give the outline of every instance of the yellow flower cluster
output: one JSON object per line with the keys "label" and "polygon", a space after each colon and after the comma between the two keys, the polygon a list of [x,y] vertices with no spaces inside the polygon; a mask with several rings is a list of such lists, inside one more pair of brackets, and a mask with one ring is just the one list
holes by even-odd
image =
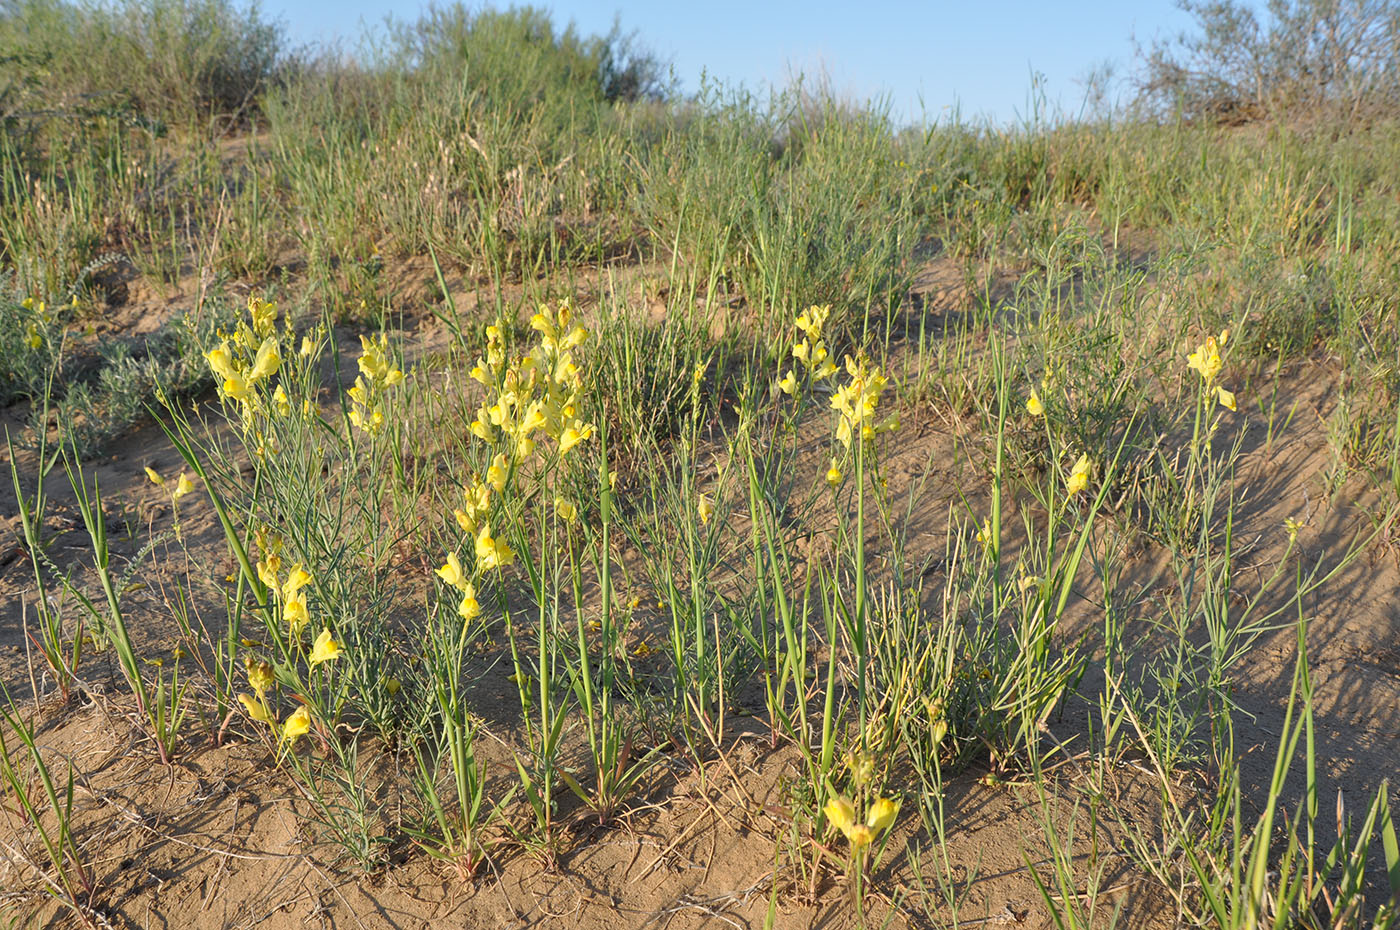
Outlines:
{"label": "yellow flower cluster", "polygon": [[387,389],[401,383],[404,377],[403,372],[392,365],[388,355],[387,335],[380,333],[376,340],[361,334],[362,354],[358,361],[359,373],[354,384],[346,393],[353,402],[349,417],[352,424],[373,436],[383,427],[384,417],[382,400]]}
{"label": "yellow flower cluster", "polygon": [[469,427],[476,436],[495,446],[509,441],[513,462],[524,462],[534,454],[538,432],[557,442],[559,453],[565,454],[594,435],[594,427],[579,416],[579,405],[582,381],[571,352],[588,338],[587,330],[572,322],[572,309],[566,300],[554,311],[544,304],[530,320],[531,328],[541,335],[532,352],[508,366],[500,328],[493,326],[486,328],[488,343],[485,357],[478,360],[470,375],[488,389],[488,398]]}
{"label": "yellow flower cluster", "polygon": [[251,324],[241,320],[232,335],[222,334],[220,344],[205,354],[205,358],[219,381],[219,392],[221,397],[238,403],[245,428],[251,426],[254,416],[262,406],[262,391],[279,369],[282,362],[279,339],[276,333],[276,305],[254,296],[249,297],[248,308]]}
{"label": "yellow flower cluster", "polygon": [[878,366],[871,366],[863,355],[858,359],[846,356],[846,368],[850,380],[836,391],[831,399],[832,407],[838,411],[837,439],[849,450],[854,435],[868,441],[879,432],[897,430],[899,425],[897,413],[876,425],[874,419],[882,391],[888,382]]}
{"label": "yellow flower cluster", "polygon": [[281,555],[282,541],[275,533],[261,531],[256,538],[263,557],[255,564],[258,577],[271,592],[280,605],[283,618],[292,636],[297,638],[310,621],[305,589],[314,579],[300,563],[292,564],[284,580],[280,576],[282,561]]}
{"label": "yellow flower cluster", "polygon": [[1208,336],[1205,342],[1198,346],[1195,351],[1187,356],[1188,367],[1197,371],[1201,376],[1208,391],[1215,394],[1220,404],[1233,411],[1237,409],[1235,394],[1214,383],[1223,368],[1223,360],[1220,354],[1220,349],[1229,339],[1229,329],[1221,330],[1218,337]]}
{"label": "yellow flower cluster", "polygon": [[855,806],[848,798],[837,796],[828,801],[823,810],[829,822],[843,834],[851,845],[853,852],[858,852],[868,846],[892,826],[897,815],[898,805],[894,800],[882,797],[872,802],[863,821],[857,819]]}
{"label": "yellow flower cluster", "polygon": [[[831,358],[823,333],[825,323],[830,313],[830,305],[811,306],[805,313],[798,316],[795,323],[800,339],[792,348],[792,356],[798,360],[814,382],[826,379],[837,372],[837,367]],[[796,372],[794,368],[789,370],[778,383],[780,390],[789,395],[795,395],[798,385]]]}
{"label": "yellow flower cluster", "polygon": [[[247,679],[254,694],[238,694],[238,699],[251,719],[269,726],[278,737],[278,746],[289,745],[309,731],[311,719],[308,707],[302,704],[280,725],[268,699],[268,693],[276,684],[272,668],[268,662],[249,658],[245,660]],[[312,666],[337,658],[342,651],[339,643],[335,641],[327,629],[318,637],[309,660]]]}

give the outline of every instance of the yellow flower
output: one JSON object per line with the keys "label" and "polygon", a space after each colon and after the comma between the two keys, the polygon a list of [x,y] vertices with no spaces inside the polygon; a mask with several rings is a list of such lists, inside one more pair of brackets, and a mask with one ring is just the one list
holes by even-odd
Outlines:
{"label": "yellow flower", "polygon": [[276,303],[265,301],[254,295],[249,295],[247,308],[251,318],[254,332],[260,336],[267,336],[273,331],[276,315]]}
{"label": "yellow flower", "polygon": [[1216,391],[1220,404],[1232,411],[1237,410],[1235,394],[1218,385]]}
{"label": "yellow flower", "polygon": [[247,377],[250,383],[270,376],[276,372],[280,366],[281,359],[276,338],[272,336],[268,336],[259,347],[253,366]]}
{"label": "yellow flower", "polygon": [[713,511],[713,505],[707,495],[701,493],[698,498],[697,509],[700,520],[702,525],[706,525]]}
{"label": "yellow flower", "polygon": [[221,380],[235,379],[238,375],[238,369],[233,365],[228,346],[226,342],[205,354],[211,369]]}
{"label": "yellow flower", "polygon": [[981,526],[976,535],[976,541],[979,545],[986,546],[990,546],[994,541],[989,517],[983,519]]}
{"label": "yellow flower", "polygon": [[309,613],[304,595],[299,594],[287,600],[283,609],[284,618],[293,636],[299,635],[309,621]]}
{"label": "yellow flower", "polygon": [[1087,455],[1081,454],[1073,466],[1067,482],[1067,492],[1071,495],[1077,494],[1084,489],[1087,484],[1091,465]]}
{"label": "yellow flower", "polygon": [[181,472],[172,495],[173,500],[177,501],[195,489],[193,482],[185,472]]}
{"label": "yellow flower", "polygon": [[271,688],[274,683],[273,671],[271,665],[265,661],[254,661],[250,659],[247,663],[246,671],[250,686],[256,691],[260,698]]}
{"label": "yellow flower", "polygon": [[1045,411],[1043,404],[1036,391],[1033,390],[1026,402],[1025,406],[1028,413],[1033,416],[1043,416]]}
{"label": "yellow flower", "polygon": [[561,454],[565,454],[576,445],[590,438],[593,434],[593,427],[585,424],[582,428],[568,427],[562,432],[559,438],[559,450]]}
{"label": "yellow flower", "polygon": [[855,822],[855,812],[854,807],[850,801],[843,797],[837,796],[828,801],[823,810],[829,822],[848,837]]}
{"label": "yellow flower", "polygon": [[846,835],[854,851],[859,851],[872,843],[875,838],[875,834],[873,830],[865,824],[855,824]]}
{"label": "yellow flower", "polygon": [[292,715],[288,717],[283,726],[281,738],[281,742],[294,743],[297,738],[309,732],[310,726],[310,715],[307,707],[302,704]]}
{"label": "yellow flower", "polygon": [[256,568],[259,579],[269,588],[276,590],[278,586],[277,574],[281,565],[281,558],[277,553],[271,553],[262,561],[258,562]]}
{"label": "yellow flower", "polygon": [[387,678],[385,684],[386,690],[391,697],[397,696],[401,689],[401,682],[396,678],[391,676]]}
{"label": "yellow flower", "polygon": [[778,382],[779,389],[784,393],[790,395],[794,395],[797,389],[797,383],[794,370],[789,369],[785,376]]}
{"label": "yellow flower", "polygon": [[498,493],[503,493],[509,472],[509,464],[503,453],[497,453],[487,471],[486,481],[488,485]]}
{"label": "yellow flower", "polygon": [[571,523],[577,518],[577,508],[573,503],[564,498],[556,497],[555,502],[555,509],[557,514],[564,520]]}
{"label": "yellow flower", "polygon": [[509,565],[513,560],[515,554],[506,541],[495,539],[491,534],[489,524],[483,524],[475,539],[475,549],[478,564],[484,571]]}
{"label": "yellow flower", "polygon": [[1187,356],[1188,367],[1198,371],[1206,383],[1210,385],[1218,375],[1223,367],[1223,361],[1219,352],[1219,345],[1223,344],[1229,335],[1229,330],[1223,330],[1218,341],[1215,337],[1211,336],[1192,353]]}
{"label": "yellow flower", "polygon": [[275,725],[276,721],[271,715],[262,700],[246,694],[241,694],[237,697],[253,721]]}
{"label": "yellow flower", "polygon": [[147,465],[144,469],[146,475],[153,484],[160,486],[166,482],[163,476]]}
{"label": "yellow flower", "polygon": [[331,633],[328,629],[324,629],[315,640],[308,662],[312,666],[338,658],[342,651],[341,645],[333,638]]}
{"label": "yellow flower", "polygon": [[1290,544],[1295,542],[1300,530],[1304,524],[1294,518],[1290,517],[1285,519],[1284,523],[1289,539]]}
{"label": "yellow flower", "polygon": [[470,583],[466,583],[463,589],[464,595],[458,607],[458,614],[464,620],[469,622],[477,617],[480,613],[480,606],[477,600],[475,588]]}
{"label": "yellow flower", "polygon": [[867,813],[866,822],[867,826],[878,834],[888,829],[894,822],[898,809],[897,803],[887,798],[879,798],[871,806]]}
{"label": "yellow flower", "polygon": [[465,590],[466,579],[463,573],[461,564],[455,552],[448,552],[446,564],[436,570],[436,574],[445,582],[455,588]]}
{"label": "yellow flower", "polygon": [[844,476],[836,458],[832,458],[830,466],[825,477],[826,482],[830,487],[835,488],[839,486],[843,480]]}
{"label": "yellow flower", "polygon": [[282,595],[285,600],[290,600],[296,597],[300,589],[312,582],[312,576],[298,563],[292,567],[282,587]]}

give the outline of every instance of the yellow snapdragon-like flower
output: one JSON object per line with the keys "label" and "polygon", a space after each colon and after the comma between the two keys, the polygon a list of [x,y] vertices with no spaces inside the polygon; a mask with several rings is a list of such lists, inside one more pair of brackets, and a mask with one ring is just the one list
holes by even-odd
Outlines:
{"label": "yellow snapdragon-like flower", "polygon": [[828,821],[842,833],[848,835],[855,822],[856,814],[853,804],[846,798],[838,796],[829,800],[823,809]]}
{"label": "yellow snapdragon-like flower", "polygon": [[468,583],[460,562],[455,552],[449,552],[444,565],[436,570],[436,574],[451,587],[462,589]]}
{"label": "yellow snapdragon-like flower", "polygon": [[246,663],[246,671],[249,684],[261,698],[273,685],[275,681],[271,665],[265,661],[255,661],[250,658]]}
{"label": "yellow snapdragon-like flower", "polygon": [[898,811],[898,803],[888,798],[878,798],[871,806],[867,812],[866,825],[878,834],[887,830],[892,826]]}
{"label": "yellow snapdragon-like flower", "polygon": [[1073,465],[1066,485],[1068,494],[1073,495],[1082,491],[1087,484],[1092,465],[1086,454],[1081,454]]}
{"label": "yellow snapdragon-like flower", "polygon": [[468,622],[478,617],[481,611],[476,595],[476,589],[469,581],[462,586],[463,596],[458,606],[458,615]]}
{"label": "yellow snapdragon-like flower", "polygon": [[1219,338],[1211,336],[1192,353],[1187,356],[1188,367],[1198,371],[1208,385],[1212,384],[1222,369],[1224,364],[1218,349],[1228,341],[1229,329],[1221,331]]}
{"label": "yellow snapdragon-like flower", "polygon": [[1027,412],[1032,416],[1043,416],[1045,412],[1043,404],[1036,391],[1034,389],[1030,395],[1025,404]]}
{"label": "yellow snapdragon-like flower", "polygon": [[187,473],[182,471],[172,492],[172,500],[177,501],[194,490],[194,483]]}
{"label": "yellow snapdragon-like flower", "polygon": [[844,476],[836,458],[832,458],[829,468],[826,473],[825,478],[827,484],[834,489],[840,486],[843,480]]}
{"label": "yellow snapdragon-like flower", "polygon": [[165,483],[165,478],[149,466],[145,466],[144,469],[145,473],[150,481],[159,487]]}
{"label": "yellow snapdragon-like flower", "polygon": [[260,722],[275,726],[276,721],[261,698],[246,694],[239,694],[238,699],[244,707],[250,718],[256,722]]}
{"label": "yellow snapdragon-like flower", "polygon": [[697,503],[697,512],[702,525],[708,524],[709,519],[713,512],[713,504],[707,495],[703,494],[699,495]]}
{"label": "yellow snapdragon-like flower", "polygon": [[303,704],[291,715],[287,719],[283,725],[281,737],[281,742],[290,744],[295,743],[296,739],[309,732],[311,720],[308,708]]}
{"label": "yellow snapdragon-like flower", "polygon": [[478,566],[484,570],[489,570],[503,567],[510,564],[514,558],[514,552],[505,540],[497,539],[491,535],[489,524],[483,524],[480,529],[475,539],[475,549]]}
{"label": "yellow snapdragon-like flower", "polygon": [[324,662],[331,661],[339,657],[343,651],[340,643],[335,640],[329,630],[325,629],[318,635],[308,659],[309,664],[313,667]]}

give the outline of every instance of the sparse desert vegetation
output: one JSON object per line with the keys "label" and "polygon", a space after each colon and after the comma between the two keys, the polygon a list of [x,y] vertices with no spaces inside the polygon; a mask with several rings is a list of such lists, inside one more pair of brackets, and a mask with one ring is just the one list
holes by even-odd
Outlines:
{"label": "sparse desert vegetation", "polygon": [[950,121],[905,128],[884,111],[799,84],[769,97],[712,84],[683,97],[636,36],[584,36],[535,9],[437,8],[351,53],[291,48],[277,24],[225,0],[21,1],[0,7],[0,412],[9,480],[0,496],[0,924],[16,927],[858,926],[1395,927],[1400,906],[1394,775],[1400,754],[1400,303],[1400,132],[1394,4],[1280,3],[1270,32],[1229,4],[1197,8],[1199,36],[1146,54],[1141,105],[1071,120],[1036,111],[1014,128]]}

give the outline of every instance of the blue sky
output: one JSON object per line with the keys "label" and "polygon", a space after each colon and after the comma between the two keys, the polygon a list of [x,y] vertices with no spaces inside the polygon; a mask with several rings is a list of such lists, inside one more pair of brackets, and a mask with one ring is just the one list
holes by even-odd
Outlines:
{"label": "blue sky", "polygon": [[[583,33],[606,33],[617,14],[625,31],[637,31],[640,42],[673,63],[683,91],[694,91],[703,75],[758,90],[766,84],[784,85],[792,73],[828,74],[834,90],[859,98],[887,96],[895,115],[909,121],[944,117],[955,104],[967,118],[986,117],[1004,123],[1027,115],[1032,73],[1043,75],[1046,98],[1067,113],[1077,113],[1084,96],[1083,78],[1093,69],[1110,64],[1121,88],[1136,69],[1133,37],[1146,46],[1155,38],[1172,36],[1190,24],[1172,0],[1083,0],[1055,3],[1000,0],[967,3],[872,0],[851,3],[737,2],[722,0],[700,3],[563,0],[536,4],[551,9],[558,24],[574,21]],[[381,28],[385,15],[414,19],[425,4],[379,0],[265,0],[263,12],[283,20],[295,41],[352,40]]]}

